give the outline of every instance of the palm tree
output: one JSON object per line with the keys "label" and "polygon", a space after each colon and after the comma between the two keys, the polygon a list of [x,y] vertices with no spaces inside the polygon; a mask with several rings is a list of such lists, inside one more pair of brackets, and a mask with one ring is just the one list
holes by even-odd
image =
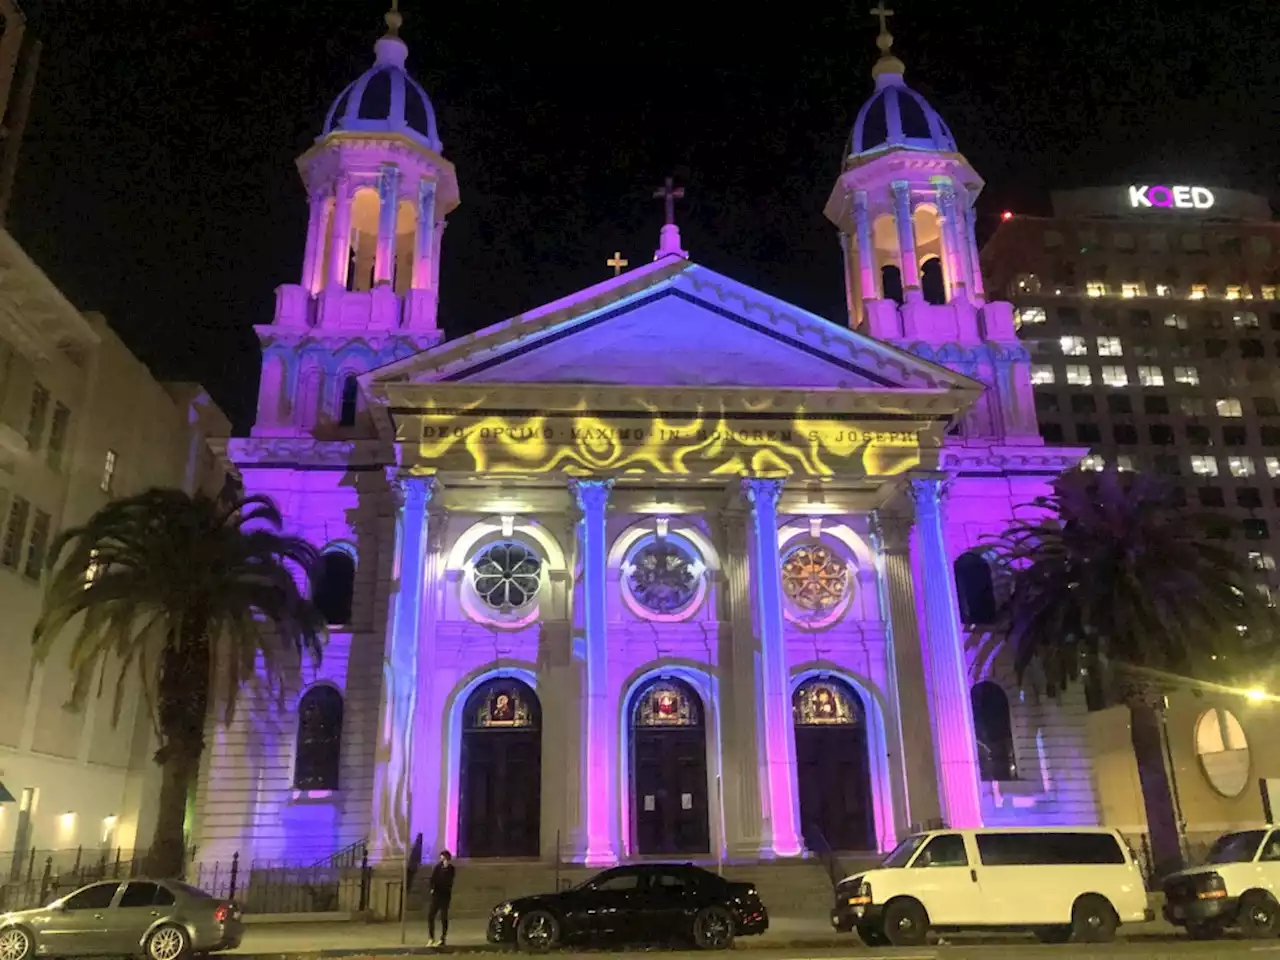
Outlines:
{"label": "palm tree", "polygon": [[1153,865],[1158,871],[1178,867],[1182,860],[1180,833],[1165,762],[1164,691],[1189,682],[1243,680],[1272,640],[1273,610],[1241,555],[1204,536],[1208,519],[1176,509],[1167,487],[1154,478],[1108,470],[1096,475],[1075,471],[1060,478],[1051,495],[1035,500],[1030,517],[1016,522],[992,544],[998,575],[1008,576],[1011,592],[998,626],[977,637],[977,670],[985,668],[999,651],[1009,649],[1020,683],[1031,673],[1050,696],[1081,680],[1094,701],[1126,704],[1131,712],[1131,734],[1151,837]]}
{"label": "palm tree", "polygon": [[118,722],[130,672],[136,673],[160,743],[154,759],[162,770],[157,826],[149,869],[162,876],[179,876],[184,863],[186,805],[198,773],[210,707],[221,709],[223,723],[232,719],[240,686],[260,676],[277,690],[280,677],[306,653],[318,662],[324,631],[323,620],[298,584],[314,578],[319,555],[304,539],[281,534],[282,516],[269,498],[258,496],[217,500],[176,490],[156,489],[108,504],[82,526],[64,532],[51,547],[43,609],[33,637],[37,662],[47,659],[65,630],[73,634],[67,660],[75,678],[70,707],[81,706],[92,691],[101,692],[108,662],[118,673],[112,712],[112,724]]}

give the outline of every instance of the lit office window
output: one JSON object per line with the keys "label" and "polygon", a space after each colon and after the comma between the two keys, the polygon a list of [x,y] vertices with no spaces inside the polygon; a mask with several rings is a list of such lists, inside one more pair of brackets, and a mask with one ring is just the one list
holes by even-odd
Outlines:
{"label": "lit office window", "polygon": [[1242,288],[1238,285],[1228,285],[1225,290],[1225,299],[1230,300],[1240,300],[1242,297]]}
{"label": "lit office window", "polygon": [[1273,285],[1263,285],[1261,288],[1261,298],[1265,300],[1273,300],[1277,299],[1277,286]]}
{"label": "lit office window", "polygon": [[1046,322],[1047,317],[1045,308],[1041,307],[1022,307],[1015,311],[1015,316],[1016,326],[1020,328],[1023,324],[1038,324]]}
{"label": "lit office window", "polygon": [[1239,399],[1233,398],[1224,398],[1216,401],[1216,411],[1219,416],[1226,417],[1243,417],[1242,405]]}
{"label": "lit office window", "polygon": [[1101,376],[1104,384],[1111,387],[1124,387],[1128,385],[1128,377],[1126,367],[1119,365],[1104,365],[1101,370]]}
{"label": "lit office window", "polygon": [[1218,476],[1218,466],[1215,457],[1203,455],[1194,455],[1190,456],[1192,472],[1197,475],[1214,477]]}
{"label": "lit office window", "polygon": [[1170,313],[1164,317],[1164,325],[1167,327],[1182,330],[1190,329],[1188,319],[1185,315],[1174,313]]}
{"label": "lit office window", "polygon": [[1189,299],[1196,300],[1204,299],[1207,295],[1208,291],[1207,285],[1203,284],[1192,284],[1190,290]]}
{"label": "lit office window", "polygon": [[1280,477],[1280,457],[1265,457],[1265,466],[1268,476],[1272,478]]}
{"label": "lit office window", "polygon": [[1158,366],[1139,366],[1137,371],[1140,384],[1145,387],[1164,387],[1164,377],[1162,368]]}
{"label": "lit office window", "polygon": [[1123,355],[1123,350],[1120,338],[1109,336],[1099,336],[1097,339],[1097,350],[1099,356],[1108,357],[1118,357]]}
{"label": "lit office window", "polygon": [[1123,454],[1116,457],[1116,466],[1119,471],[1124,472],[1133,472],[1136,470],[1134,457],[1131,455]]}
{"label": "lit office window", "polygon": [[1079,466],[1082,471],[1102,472],[1105,468],[1105,460],[1101,455],[1095,454],[1090,454],[1082,459]]}
{"label": "lit office window", "polygon": [[1086,294],[1090,297],[1102,297],[1107,295],[1107,285],[1102,282],[1088,282],[1086,285]]}
{"label": "lit office window", "polygon": [[1063,355],[1070,356],[1085,356],[1088,352],[1087,342],[1085,338],[1080,336],[1064,336],[1060,338],[1060,346]]}
{"label": "lit office window", "polygon": [[1174,368],[1174,378],[1177,383],[1189,385],[1199,385],[1200,379],[1197,368],[1193,366],[1178,366]]}
{"label": "lit office window", "polygon": [[1260,327],[1259,319],[1256,313],[1250,311],[1234,312],[1232,316],[1234,326],[1238,329],[1256,329]]}
{"label": "lit office window", "polygon": [[1172,287],[1167,284],[1156,284],[1155,289],[1155,293],[1157,297],[1167,297],[1172,296],[1173,292]]}
{"label": "lit office window", "polygon": [[1043,385],[1054,384],[1056,379],[1053,366],[1048,364],[1033,364],[1031,370],[1031,381],[1033,385]]}
{"label": "lit office window", "polygon": [[1141,289],[1141,285],[1136,283],[1122,283],[1121,288],[1122,298],[1135,298],[1142,295]]}
{"label": "lit office window", "polygon": [[1228,467],[1229,471],[1233,477],[1241,478],[1253,476],[1256,472],[1254,463],[1252,458],[1244,456],[1228,456]]}
{"label": "lit office window", "polygon": [[1074,365],[1068,365],[1065,369],[1066,382],[1071,385],[1084,386],[1088,386],[1092,385],[1092,376],[1090,368],[1086,365],[1076,364]]}
{"label": "lit office window", "polygon": [[1276,563],[1273,555],[1255,551],[1250,551],[1248,555],[1250,564],[1255,570],[1262,571],[1274,571],[1276,568]]}

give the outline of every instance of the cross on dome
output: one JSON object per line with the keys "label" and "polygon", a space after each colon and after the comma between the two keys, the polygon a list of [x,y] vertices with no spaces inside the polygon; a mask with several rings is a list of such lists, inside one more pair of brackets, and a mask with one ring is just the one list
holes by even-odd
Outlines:
{"label": "cross on dome", "polygon": [[888,28],[888,18],[893,16],[895,12],[887,7],[881,2],[869,11],[871,15],[877,17],[879,21],[879,33],[876,40],[877,46],[881,53],[880,57],[872,71],[873,77],[878,77],[884,74],[888,74],[901,76],[905,69],[901,60],[894,56],[890,52],[894,39]]}

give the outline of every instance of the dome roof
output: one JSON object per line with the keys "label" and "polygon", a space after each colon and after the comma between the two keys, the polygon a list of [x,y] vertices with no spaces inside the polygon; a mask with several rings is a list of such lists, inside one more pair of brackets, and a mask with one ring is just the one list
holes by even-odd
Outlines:
{"label": "dome roof", "polygon": [[852,134],[851,153],[857,155],[894,147],[922,150],[956,152],[957,146],[951,131],[941,117],[921,95],[906,85],[901,72],[886,70],[875,75],[876,91],[858,112]]}
{"label": "dome roof", "polygon": [[412,137],[438,154],[442,149],[434,109],[425,91],[405,70],[408,48],[395,32],[400,24],[388,19],[391,31],[375,43],[375,64],[337,96],[326,117],[322,137],[334,132],[397,133]]}

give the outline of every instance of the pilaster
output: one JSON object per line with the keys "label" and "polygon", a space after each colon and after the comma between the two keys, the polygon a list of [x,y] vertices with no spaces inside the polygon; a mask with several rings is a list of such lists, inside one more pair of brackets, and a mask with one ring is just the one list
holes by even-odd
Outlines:
{"label": "pilaster", "polygon": [[[435,478],[388,470],[388,484],[396,509],[396,529],[390,602],[383,658],[382,695],[375,758],[371,852],[379,858],[399,857],[407,850],[414,832],[425,825],[412,823],[414,785],[415,734],[419,683],[419,653],[429,529],[427,506],[436,491]],[[439,765],[418,771],[419,789],[439,794]]]}
{"label": "pilaster", "polygon": [[948,302],[963,299],[970,281],[969,276],[970,259],[965,248],[967,237],[961,229],[957,219],[956,197],[953,183],[947,178],[936,178],[934,182],[938,196],[939,218],[943,254],[941,261],[943,266]]}
{"label": "pilaster", "polygon": [[343,176],[338,179],[336,186],[331,232],[329,239],[329,249],[330,257],[328,269],[330,285],[345,288],[349,271],[351,220],[353,197],[352,185],[348,177]]}
{"label": "pilaster", "polygon": [[424,850],[439,849],[448,833],[447,826],[443,821],[444,795],[441,773],[444,764],[447,729],[445,708],[435,684],[436,658],[436,621],[443,604],[443,592],[447,583],[442,570],[442,548],[447,526],[447,514],[434,497],[441,491],[438,481],[430,481],[427,496],[436,502],[427,506],[424,531],[425,549],[422,566],[422,599],[418,621],[417,642],[418,670],[413,718],[413,781],[411,793],[410,838],[421,832],[424,839]]}
{"label": "pilaster", "polygon": [[301,284],[308,294],[314,295],[322,285],[323,268],[320,262],[323,255],[324,242],[323,231],[328,202],[328,198],[322,192],[313,192],[310,196],[309,215]]}
{"label": "pilaster", "polygon": [[393,278],[395,259],[396,224],[399,201],[399,169],[393,164],[383,164],[378,182],[379,208],[378,233],[375,253],[374,276],[374,285],[390,284]]}
{"label": "pilaster", "polygon": [[607,629],[607,551],[605,518],[608,499],[613,483],[612,479],[579,479],[571,481],[571,488],[581,515],[578,534],[583,583],[583,626],[586,642],[586,677],[585,768],[583,808],[586,812],[587,836],[586,862],[591,866],[615,863],[618,855],[617,831],[618,788],[616,755],[618,735],[616,715],[609,692]]}
{"label": "pilaster", "polygon": [[742,480],[742,491],[750,506],[749,545],[751,594],[755,607],[755,619],[761,654],[759,661],[759,687],[763,693],[762,714],[765,739],[763,776],[767,827],[765,844],[771,854],[780,857],[800,855],[802,848],[796,775],[795,744],[790,692],[790,679],[784,623],[778,533],[777,508],[783,484],[781,479],[747,478]]}
{"label": "pilaster", "polygon": [[943,480],[936,478],[911,479],[911,491],[917,517],[911,545],[914,581],[925,586],[918,606],[923,610],[924,633],[923,640],[925,670],[939,786],[945,820],[950,827],[961,829],[982,826],[978,770],[970,696],[952,566],[944,539],[942,517]]}
{"label": "pilaster", "polygon": [[890,655],[889,664],[892,702],[897,705],[897,730],[890,734],[898,740],[890,749],[902,757],[901,771],[903,782],[895,786],[903,801],[902,807],[896,807],[898,834],[925,827],[941,818],[936,760],[929,712],[908,706],[927,701],[927,683],[917,613],[917,597],[909,553],[913,522],[910,516],[877,513],[874,519],[875,538],[881,563],[880,580],[890,627]]}
{"label": "pilaster", "polygon": [[881,296],[874,259],[874,244],[868,204],[868,193],[864,190],[858,190],[854,196],[854,216],[858,257],[858,267],[860,282],[860,294],[863,301],[877,299]]}
{"label": "pilaster", "polygon": [[975,204],[977,197],[977,191],[968,192],[964,199],[962,218],[964,226],[965,250],[969,266],[970,290],[975,301],[981,303],[985,298],[984,288],[975,228]]}
{"label": "pilaster", "polygon": [[417,216],[414,252],[412,289],[435,288],[435,272],[433,268],[436,242],[435,231],[435,183],[425,179],[419,182],[417,205]]}
{"label": "pilaster", "polygon": [[913,216],[909,181],[898,180],[892,182],[892,189],[900,259],[900,266],[904,295],[908,299],[920,299],[920,273],[916,253]]}

